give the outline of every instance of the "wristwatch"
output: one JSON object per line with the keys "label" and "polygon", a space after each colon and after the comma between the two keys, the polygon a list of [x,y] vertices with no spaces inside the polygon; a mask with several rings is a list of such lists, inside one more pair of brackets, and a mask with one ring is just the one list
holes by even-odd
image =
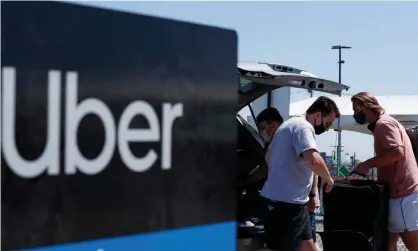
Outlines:
{"label": "wristwatch", "polygon": [[309,193],[309,197],[311,198],[315,198],[316,196],[317,195],[313,193]]}

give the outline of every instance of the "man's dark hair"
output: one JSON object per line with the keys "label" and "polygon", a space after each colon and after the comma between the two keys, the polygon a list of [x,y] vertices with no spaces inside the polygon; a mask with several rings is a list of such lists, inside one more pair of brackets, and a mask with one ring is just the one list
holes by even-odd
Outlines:
{"label": "man's dark hair", "polygon": [[277,109],[273,107],[270,107],[265,109],[256,117],[257,123],[259,123],[263,121],[272,122],[276,122],[283,123],[283,118],[278,110],[279,109]]}
{"label": "man's dark hair", "polygon": [[336,118],[340,118],[340,112],[336,104],[333,100],[329,98],[324,96],[320,96],[315,100],[307,110],[306,113],[308,114],[312,114],[316,112],[320,112],[325,116],[326,116],[332,113],[335,113]]}

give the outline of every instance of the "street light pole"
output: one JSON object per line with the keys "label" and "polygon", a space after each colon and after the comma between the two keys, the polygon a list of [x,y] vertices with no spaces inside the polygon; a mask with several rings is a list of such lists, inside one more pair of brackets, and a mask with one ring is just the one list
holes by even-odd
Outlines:
{"label": "street light pole", "polygon": [[[341,164],[341,122],[339,117],[338,121],[338,125],[337,130],[338,136],[337,155],[337,178],[339,181],[340,177],[340,170]],[[341,72],[342,64],[344,64],[346,62],[342,60],[342,49],[350,49],[352,48],[348,46],[336,45],[335,45],[330,48],[332,49],[338,49],[339,53],[339,62],[338,60],[339,68],[339,82],[341,85]],[[339,96],[341,97],[341,93]]]}

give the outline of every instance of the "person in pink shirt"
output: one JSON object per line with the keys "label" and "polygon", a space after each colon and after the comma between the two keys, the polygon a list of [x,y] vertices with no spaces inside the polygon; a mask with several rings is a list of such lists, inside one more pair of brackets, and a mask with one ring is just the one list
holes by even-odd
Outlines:
{"label": "person in pink shirt", "polygon": [[[319,193],[318,186],[321,183],[318,181],[318,177],[319,176],[315,175],[310,194],[309,195],[308,209],[310,218],[311,226],[313,240],[316,244],[316,210],[319,209],[320,205]],[[318,247],[317,250],[319,250]]]}
{"label": "person in pink shirt", "polygon": [[397,120],[385,113],[385,111],[379,104],[377,100],[372,94],[365,92],[361,92],[353,96],[351,100],[353,104],[354,118],[358,124],[368,124],[368,129],[372,131],[374,138],[374,147],[376,156],[365,161],[359,164],[354,170],[359,173],[367,174],[371,168],[377,168],[378,172],[378,180],[390,183],[389,226],[389,251],[397,251],[397,242],[400,236],[409,251],[418,251],[418,168],[413,151],[412,146],[405,129]]}

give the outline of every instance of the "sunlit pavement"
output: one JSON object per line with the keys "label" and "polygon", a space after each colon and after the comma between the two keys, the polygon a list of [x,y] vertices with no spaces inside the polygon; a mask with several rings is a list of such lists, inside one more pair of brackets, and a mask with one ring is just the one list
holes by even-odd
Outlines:
{"label": "sunlit pavement", "polygon": [[[237,251],[272,251],[264,248],[262,241],[255,239],[242,239],[237,241]],[[317,231],[321,231],[323,230],[323,226],[322,222],[323,218],[321,216],[317,216]],[[399,240],[398,245],[398,251],[407,251],[406,247],[405,246],[401,240]],[[317,235],[317,239],[318,245],[321,249],[322,251],[322,243],[319,235]]]}

